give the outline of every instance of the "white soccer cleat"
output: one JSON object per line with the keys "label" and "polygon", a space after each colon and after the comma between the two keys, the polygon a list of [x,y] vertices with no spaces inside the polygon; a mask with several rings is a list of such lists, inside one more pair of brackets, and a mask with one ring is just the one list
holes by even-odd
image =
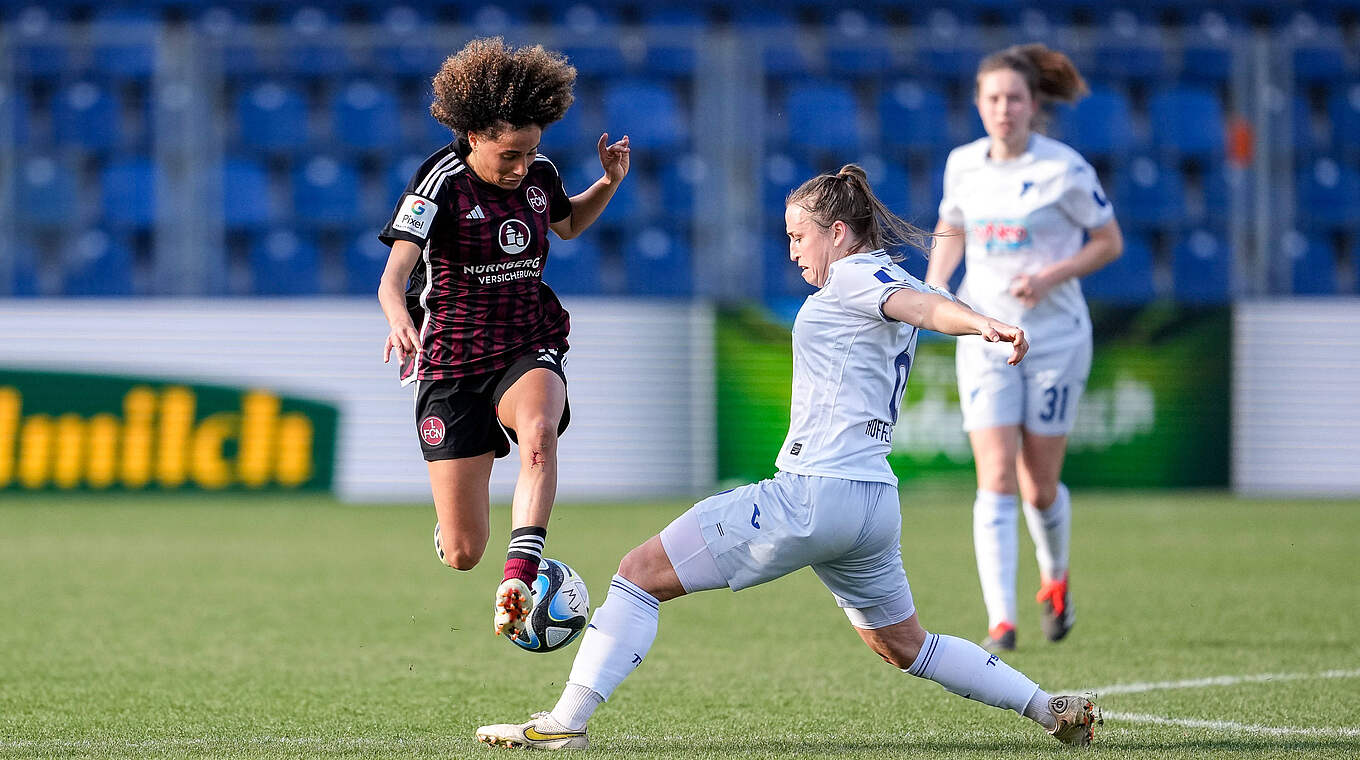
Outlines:
{"label": "white soccer cleat", "polygon": [[504,635],[511,638],[517,637],[524,629],[533,606],[533,599],[529,587],[521,580],[513,578],[503,581],[498,588],[496,594],[494,621],[494,632],[498,635]]}
{"label": "white soccer cleat", "polygon": [[1064,744],[1076,746],[1087,746],[1093,741],[1095,725],[1103,725],[1103,717],[1100,710],[1088,699],[1081,696],[1063,695],[1050,698],[1048,708],[1056,720],[1056,725],[1049,733]]}
{"label": "white soccer cleat", "polygon": [[475,734],[478,740],[489,745],[513,749],[537,749],[548,750],[571,749],[587,749],[588,741],[586,730],[572,731],[567,729],[554,720],[548,712],[540,712],[533,715],[530,721],[522,724],[497,724],[480,727]]}

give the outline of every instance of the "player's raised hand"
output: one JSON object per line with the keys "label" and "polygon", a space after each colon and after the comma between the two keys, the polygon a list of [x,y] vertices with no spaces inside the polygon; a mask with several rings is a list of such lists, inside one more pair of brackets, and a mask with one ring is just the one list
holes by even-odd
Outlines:
{"label": "player's raised hand", "polygon": [[621,181],[629,172],[630,164],[630,147],[629,138],[626,134],[621,140],[608,145],[608,132],[602,134],[597,143],[597,148],[601,164],[607,177],[614,183]]}
{"label": "player's raised hand", "polygon": [[1029,347],[1027,339],[1022,329],[1006,323],[988,318],[980,334],[986,342],[1008,342],[1012,344],[1012,353],[1006,362],[1011,365],[1015,365],[1019,363],[1027,352]]}
{"label": "player's raised hand", "polygon": [[407,357],[419,353],[421,349],[421,342],[418,333],[413,325],[409,324],[391,328],[385,343],[383,353],[383,360],[385,364],[390,361],[391,353],[395,350],[399,363],[404,363]]}

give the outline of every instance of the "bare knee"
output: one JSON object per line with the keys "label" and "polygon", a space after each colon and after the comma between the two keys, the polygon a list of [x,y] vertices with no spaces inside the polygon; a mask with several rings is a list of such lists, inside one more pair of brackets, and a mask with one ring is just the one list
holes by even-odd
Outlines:
{"label": "bare knee", "polygon": [[554,457],[558,440],[556,424],[544,417],[537,417],[519,426],[515,431],[521,452],[521,457],[528,466],[540,466],[547,463],[548,457]]}
{"label": "bare knee", "polygon": [[1056,485],[1045,485],[1034,486],[1033,491],[1026,500],[1036,508],[1042,510],[1049,508],[1056,501],[1057,495],[1057,490]]}
{"label": "bare knee", "polygon": [[454,536],[444,533],[441,538],[441,552],[440,559],[445,565],[455,570],[466,571],[473,569],[479,562],[485,552],[485,542],[478,542],[470,538]]}

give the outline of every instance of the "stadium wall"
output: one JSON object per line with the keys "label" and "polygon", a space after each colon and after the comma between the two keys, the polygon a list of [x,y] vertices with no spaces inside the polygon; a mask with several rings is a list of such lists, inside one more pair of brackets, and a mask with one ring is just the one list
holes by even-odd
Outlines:
{"label": "stadium wall", "polygon": [[1239,303],[1234,309],[1233,429],[1232,484],[1238,493],[1343,496],[1360,495],[1360,367],[1360,303],[1352,299],[1293,299],[1279,301]]}
{"label": "stadium wall", "polygon": [[[37,426],[20,410],[8,426],[0,418],[0,473],[12,473],[0,490],[71,488],[288,488],[287,477],[265,481],[240,474],[254,454],[242,429],[261,396],[281,397],[285,433],[292,404],[336,414],[332,489],[346,500],[428,501],[427,476],[414,431],[413,388],[399,388],[393,365],[380,362],[386,325],[374,301],[357,299],[147,300],[53,300],[0,302],[0,387],[10,380],[12,407],[43,416]],[[564,500],[644,498],[690,495],[708,488],[715,480],[712,314],[708,307],[692,303],[595,298],[563,298],[572,316],[572,347],[566,358],[573,421],[561,447],[559,496]],[[76,456],[91,462],[89,437],[39,433],[60,427],[63,419],[94,430],[133,430],[126,399],[130,389],[150,389],[166,422],[148,425],[148,435],[163,436],[170,427],[182,431],[188,452],[180,480],[158,477],[156,466],[145,481],[96,476],[61,465]],[[517,468],[515,452],[492,471],[492,500],[509,501]],[[72,393],[72,381],[78,389],[113,384],[120,395],[99,411],[89,405],[88,392]],[[185,399],[188,392],[199,404],[179,402],[191,419],[175,421],[164,398]],[[94,439],[115,446],[125,444],[130,433],[110,432]],[[210,449],[216,470],[197,461],[191,446]],[[210,404],[202,399],[234,387],[238,396]],[[219,471],[224,461],[238,472],[224,480]],[[176,461],[152,445],[155,462]],[[19,477],[27,445],[29,480]],[[218,472],[217,478],[195,478],[199,470]],[[44,377],[66,378],[63,387],[44,381]]]}

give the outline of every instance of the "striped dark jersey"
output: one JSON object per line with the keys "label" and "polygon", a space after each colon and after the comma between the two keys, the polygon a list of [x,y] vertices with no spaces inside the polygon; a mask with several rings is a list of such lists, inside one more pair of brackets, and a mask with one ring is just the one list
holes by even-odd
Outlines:
{"label": "striped dark jersey", "polygon": [[555,165],[542,155],[533,161],[523,182],[514,190],[503,189],[477,178],[451,143],[427,158],[412,178],[379,238],[389,246],[401,239],[420,246],[423,252],[408,281],[407,306],[421,335],[423,351],[413,372],[422,381],[468,376],[502,369],[535,348],[566,348],[570,317],[541,277],[549,248],[549,224],[569,217],[572,208]]}

